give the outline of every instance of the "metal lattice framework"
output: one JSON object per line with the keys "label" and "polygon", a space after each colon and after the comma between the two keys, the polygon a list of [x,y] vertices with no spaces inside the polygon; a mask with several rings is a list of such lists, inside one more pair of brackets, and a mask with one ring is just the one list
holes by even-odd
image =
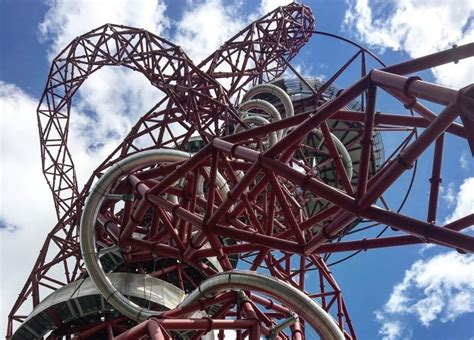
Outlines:
{"label": "metal lattice framework", "polygon": [[[136,28],[107,24],[78,37],[54,59],[38,112],[43,170],[52,191],[59,222],[52,229],[9,317],[7,338],[50,333],[51,340],[75,333],[80,338],[95,335],[111,338],[199,338],[212,330],[221,338],[226,330],[234,330],[237,337],[312,338],[317,333],[322,337],[357,338],[341,289],[326,264],[327,254],[429,242],[473,253],[474,239],[461,231],[474,223],[474,213],[442,226],[436,224],[445,133],[465,138],[474,152],[474,91],[472,86],[457,91],[404,75],[474,56],[474,43],[407,62],[366,72],[365,58],[373,54],[357,45],[357,52],[327,81],[314,86],[289,63],[314,34],[330,34],[314,31],[314,19],[309,8],[297,3],[278,8],[245,28],[196,67],[181,48],[149,32]],[[95,171],[81,192],[78,188],[73,163],[67,144],[72,97],[89,75],[104,66],[119,65],[141,73],[164,95],[160,101],[136,123],[124,140]],[[434,148],[426,221],[390,209],[383,196],[432,144]],[[174,308],[164,309],[145,297],[131,301],[114,288],[107,277],[112,271],[152,276],[190,295]],[[97,287],[91,312],[83,312],[86,294],[75,299],[81,322],[61,319],[60,302],[43,307],[44,290],[58,292],[88,275]],[[345,240],[361,220],[394,228],[398,232],[391,236]],[[379,156],[379,131],[410,131],[408,135],[384,162]],[[377,91],[384,90],[415,114],[409,115],[376,112]],[[362,78],[336,95],[333,83],[357,58],[361,58]],[[278,85],[279,77],[289,68],[306,94],[299,91],[292,98],[288,85]],[[446,106],[438,116],[416,100],[421,99]],[[28,317],[19,313],[28,300],[36,312]],[[298,298],[309,306],[303,310],[291,300]],[[251,272],[234,272],[237,264]],[[14,321],[22,323],[14,335]],[[415,140],[416,128],[424,129]],[[66,306],[73,316],[76,307]],[[54,274],[61,267],[63,277]]]}

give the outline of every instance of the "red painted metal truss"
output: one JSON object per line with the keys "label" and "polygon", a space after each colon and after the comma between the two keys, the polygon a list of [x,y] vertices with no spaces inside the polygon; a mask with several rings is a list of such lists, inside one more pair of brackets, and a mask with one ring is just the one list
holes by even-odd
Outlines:
{"label": "red painted metal truss", "polygon": [[[314,19],[309,8],[295,3],[277,9],[245,28],[196,67],[181,48],[142,29],[107,24],[75,39],[53,62],[45,90],[38,109],[38,117],[44,173],[52,191],[59,222],[53,227],[9,316],[7,338],[20,338],[48,331],[51,340],[74,334],[80,339],[93,335],[105,338],[199,338],[211,333],[220,338],[231,329],[237,338],[313,338],[316,333],[326,336],[311,314],[292,306],[290,297],[274,293],[295,290],[313,312],[319,307],[347,339],[357,337],[341,290],[326,263],[329,254],[428,242],[474,253],[474,239],[461,231],[474,223],[474,213],[442,226],[436,223],[442,168],[444,136],[449,133],[466,140],[474,152],[474,86],[454,90],[405,75],[474,56],[474,43],[366,73],[366,57],[372,53],[355,44],[357,52],[325,83],[303,78],[289,62],[314,34],[328,34],[314,31]],[[81,192],[77,186],[73,162],[67,146],[69,116],[73,95],[90,74],[107,65],[121,65],[144,74],[165,96],[139,120],[124,140],[96,170]],[[123,297],[125,306],[131,293],[105,294],[109,283],[102,285],[101,274],[132,273],[154,277],[198,299],[170,306],[150,299],[133,300],[143,310],[133,318],[125,313],[112,295]],[[434,148],[425,220],[408,216],[388,206],[384,195],[419,159],[432,144]],[[58,308],[41,305],[47,294],[91,279],[98,286],[100,299],[92,313],[83,313],[80,298],[75,299],[81,323],[72,317],[64,321]],[[411,110],[411,115],[376,112],[376,99],[381,89]],[[337,91],[333,84],[358,57],[361,61],[361,78],[345,90]],[[408,133],[385,161],[381,158],[380,135],[402,130]],[[235,267],[270,276],[276,290],[238,283],[239,274],[258,281],[262,278],[234,271]],[[384,228],[375,238],[361,238],[356,230]],[[437,115],[416,100],[421,99],[446,107]],[[205,288],[221,279],[224,272],[229,278],[217,289],[204,293]],[[294,74],[292,82],[279,78],[287,68]],[[21,314],[29,300],[37,314]],[[396,231],[390,236],[380,237],[389,226]],[[101,265],[92,271],[93,258],[100,259]],[[140,314],[151,316],[145,322]],[[370,222],[366,228],[356,225]],[[64,275],[55,275],[60,268]]]}

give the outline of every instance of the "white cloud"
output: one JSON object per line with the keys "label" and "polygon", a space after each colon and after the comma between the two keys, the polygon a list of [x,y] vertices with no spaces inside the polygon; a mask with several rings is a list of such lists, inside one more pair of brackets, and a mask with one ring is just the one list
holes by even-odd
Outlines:
{"label": "white cloud", "polygon": [[466,215],[474,213],[474,194],[473,196],[474,188],[474,177],[470,177],[465,179],[458,189],[455,197],[454,198],[455,206],[454,210],[445,220],[445,224],[452,222]]}
{"label": "white cloud", "polygon": [[401,338],[402,333],[403,335],[404,328],[401,322],[399,321],[389,321],[385,320],[384,315],[381,313],[376,313],[376,319],[382,324],[379,330],[379,334],[381,335],[383,340],[393,340]]}
{"label": "white cloud", "polygon": [[207,0],[201,1],[187,0],[187,7],[179,21],[172,24],[176,26],[176,35],[173,39],[173,42],[182,47],[189,57],[198,65],[203,59],[220,47],[223,43],[232,37],[252,21],[280,6],[288,5],[292,0],[262,0],[258,9],[249,14],[244,11],[243,5],[243,1],[236,1],[224,4],[221,0]]}
{"label": "white cloud", "polygon": [[49,58],[52,59],[76,37],[104,24],[109,23],[118,24],[142,28],[159,35],[168,24],[168,21],[164,14],[166,7],[161,1],[157,0],[143,1],[137,0],[114,0],[92,1],[49,0],[47,3],[49,8],[46,14],[43,22],[39,26],[42,39],[50,46],[49,53]]}
{"label": "white cloud", "polygon": [[382,324],[379,333],[387,339],[396,339],[410,331],[404,322],[410,316],[415,317],[423,326],[428,327],[434,322],[439,321],[443,323],[454,321],[463,314],[474,312],[474,255],[470,254],[464,255],[453,251],[440,254],[428,259],[416,261],[405,273],[403,280],[395,285],[387,302],[381,310],[376,311],[375,315],[377,320]]}
{"label": "white cloud", "polygon": [[459,160],[459,163],[462,169],[467,170],[471,169],[470,168],[470,158],[471,158],[466,151],[463,151]]}
{"label": "white cloud", "polygon": [[[378,1],[376,7],[367,0],[356,0],[350,2],[345,15],[344,25],[349,30],[355,30],[357,37],[372,46],[382,49],[388,48],[397,51],[403,51],[413,58],[450,48],[455,44],[459,45],[474,41],[474,23],[472,19],[474,12],[474,1],[457,1],[455,7],[450,1],[438,0],[393,0],[382,3]],[[433,73],[437,81],[449,86],[458,88],[474,82],[474,60],[471,58],[460,61],[458,65],[452,63],[434,69]]]}
{"label": "white cloud", "polygon": [[449,208],[450,208],[455,204],[456,200],[456,195],[454,190],[455,186],[454,182],[450,182],[446,187],[441,185],[440,189],[440,193],[442,198],[446,203]]}
{"label": "white cloud", "polygon": [[0,317],[3,321],[0,326],[1,335],[5,334],[7,316],[23,284],[27,277],[38,254],[45,236],[51,229],[55,221],[55,214],[51,195],[41,171],[41,163],[37,123],[35,115],[37,100],[27,95],[14,85],[0,81],[0,116],[1,124],[0,143],[1,147],[0,158],[0,181],[1,185],[0,202],[0,219],[7,225],[7,229],[0,229],[0,284],[1,298]]}
{"label": "white cloud", "polygon": [[287,5],[293,1],[290,0],[262,0],[260,6],[259,10],[261,14],[266,14],[271,11],[280,6],[284,6]]}
{"label": "white cloud", "polygon": [[[110,68],[104,68],[88,78],[79,91],[80,96],[73,99],[74,110],[71,114],[70,145],[71,154],[76,165],[79,183],[81,187],[89,177],[92,172],[121,141],[142,115],[148,111],[156,103],[162,94],[147,81],[145,77],[140,74],[126,69]],[[124,86],[110,86],[110,84],[124,84]],[[89,114],[92,110],[94,115]]]}
{"label": "white cloud", "polygon": [[[318,80],[322,80],[326,77],[322,74],[317,74],[314,70],[313,65],[308,64],[303,61],[301,61],[292,65],[294,68],[302,77],[307,78],[317,78]],[[289,69],[286,69],[283,75],[284,77],[295,78],[296,76],[293,71],[288,68]]]}
{"label": "white cloud", "polygon": [[0,205],[0,215],[10,226],[28,226],[29,231],[34,231],[37,222],[41,224],[51,222],[50,214],[46,212],[52,208],[52,198],[41,172],[40,152],[37,122],[35,116],[37,101],[27,95],[14,85],[0,81],[1,130],[1,159],[0,176],[2,189]]}
{"label": "white cloud", "polygon": [[231,5],[224,5],[221,0],[208,0],[199,3],[192,1],[188,1],[188,6],[181,19],[176,23],[177,27],[177,32],[174,41],[177,45],[182,46],[186,54],[198,65],[203,59],[219,48],[222,44],[241,30],[249,20],[241,12],[241,4],[237,2]]}

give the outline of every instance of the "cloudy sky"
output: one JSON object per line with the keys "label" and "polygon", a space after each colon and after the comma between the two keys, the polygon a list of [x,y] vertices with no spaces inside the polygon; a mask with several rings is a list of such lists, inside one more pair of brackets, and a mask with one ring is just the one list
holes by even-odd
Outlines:
{"label": "cloudy sky", "polygon": [[[52,199],[41,172],[36,115],[35,111],[46,80],[51,60],[75,37],[107,22],[123,24],[147,29],[181,46],[196,63],[216,49],[228,38],[258,16],[287,1],[226,1],[222,0],[154,1],[123,0],[105,1],[67,1],[1,0],[0,5],[0,114],[1,129],[0,180],[0,276],[0,333],[5,333],[7,315],[29,272],[46,235],[55,223]],[[469,339],[474,337],[474,256],[459,254],[446,248],[414,246],[400,249],[389,249],[366,252],[343,264],[332,268],[343,290],[360,338],[410,339],[441,338]],[[433,0],[345,1],[304,1],[313,9],[318,30],[345,35],[370,48],[389,64],[474,41],[474,2],[470,0]],[[82,185],[95,167],[119,142],[136,120],[154,104],[159,94],[140,75],[118,68],[102,69],[89,78],[75,100],[71,119],[70,146],[77,168],[79,181]],[[474,210],[474,164],[466,143],[456,138],[447,138],[446,153],[444,171],[439,223],[447,222]],[[294,63],[303,74],[325,77],[352,54],[348,47],[321,38],[312,41]],[[457,89],[474,81],[474,58],[421,73],[422,79],[438,82]],[[422,202],[426,201],[427,183],[416,184],[404,212],[416,217]],[[346,86],[358,76],[351,70],[341,85]],[[388,138],[385,143],[388,149],[393,141]]]}

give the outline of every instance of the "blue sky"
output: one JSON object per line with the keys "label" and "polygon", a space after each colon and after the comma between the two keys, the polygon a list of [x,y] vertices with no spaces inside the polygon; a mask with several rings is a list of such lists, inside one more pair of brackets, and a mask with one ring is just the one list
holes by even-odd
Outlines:
{"label": "blue sky", "polygon": [[[87,1],[65,1],[1,0],[0,5],[0,39],[1,183],[0,212],[1,328],[3,334],[7,314],[35,260],[44,238],[55,222],[52,201],[41,172],[35,110],[44,86],[52,58],[74,37],[106,22],[120,23],[145,28],[181,45],[196,63],[249,22],[278,3],[270,1],[163,1],[114,1],[100,7],[99,2]],[[411,246],[399,248],[368,251],[332,268],[343,291],[360,339],[403,339],[470,339],[474,337],[474,276],[474,257],[438,247]],[[370,47],[387,65],[461,44],[474,41],[474,3],[469,0],[437,1],[394,0],[386,1],[303,1],[311,7],[316,19],[316,29],[346,36]],[[140,115],[153,105],[157,95],[144,80],[129,72],[114,68],[92,76],[83,87],[75,104],[75,118],[71,118],[71,146],[76,164],[80,164],[79,179],[83,183],[94,168],[128,130]],[[474,164],[466,142],[448,136],[443,167],[443,188],[438,219],[440,224],[450,219],[474,211]],[[326,77],[356,50],[322,37],[315,37],[293,62],[306,75]],[[431,148],[420,158],[417,179],[403,213],[422,219],[426,209],[432,152]],[[470,60],[420,73],[423,79],[458,88],[474,82],[474,61]],[[397,206],[409,178],[407,173],[389,193],[393,207]],[[402,107],[382,95],[377,110],[407,113]],[[401,135],[383,135],[386,149],[394,148]],[[358,78],[354,68],[338,84],[345,87]],[[90,120],[91,112],[95,112],[93,125]],[[456,304],[464,306],[462,310],[455,309]],[[457,298],[464,303],[452,304]],[[431,106],[436,113],[440,107]]]}

